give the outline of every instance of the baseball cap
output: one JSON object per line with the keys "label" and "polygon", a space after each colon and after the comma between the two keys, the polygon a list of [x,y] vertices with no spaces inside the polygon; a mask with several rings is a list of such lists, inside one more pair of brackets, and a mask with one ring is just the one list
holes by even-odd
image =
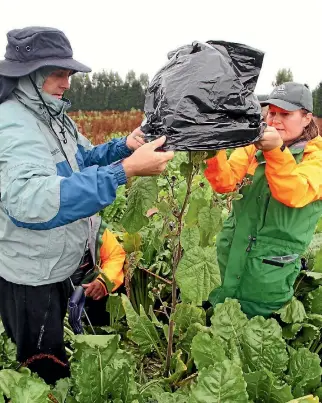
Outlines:
{"label": "baseball cap", "polygon": [[295,111],[300,109],[304,109],[310,111],[308,112],[313,112],[313,100],[312,93],[306,85],[294,82],[286,82],[278,86],[277,86],[269,96],[267,100],[260,102],[261,106],[274,105],[287,111]]}

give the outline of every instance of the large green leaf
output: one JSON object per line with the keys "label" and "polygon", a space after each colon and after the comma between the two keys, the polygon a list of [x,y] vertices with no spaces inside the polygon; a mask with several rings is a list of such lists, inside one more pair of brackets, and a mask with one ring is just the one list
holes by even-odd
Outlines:
{"label": "large green leaf", "polygon": [[125,311],[123,307],[121,296],[117,294],[110,294],[108,298],[106,306],[106,310],[110,315],[110,321],[111,325],[123,318],[125,315]]}
{"label": "large green leaf", "polygon": [[186,332],[191,324],[198,323],[205,326],[206,316],[205,311],[202,309],[187,303],[180,303],[176,305],[175,311],[172,315],[172,318],[175,323],[175,328],[177,334],[181,335]]}
{"label": "large green leaf", "polygon": [[51,392],[57,401],[59,403],[65,403],[68,393],[70,385],[70,380],[69,378],[65,378],[57,381],[57,382],[54,389]]}
{"label": "large green leaf", "polygon": [[306,303],[311,313],[321,314],[322,310],[322,286],[319,286],[318,288],[313,291],[309,292],[306,299]]}
{"label": "large green leaf", "polygon": [[288,383],[292,386],[294,397],[299,397],[309,393],[319,386],[321,382],[321,378],[322,370],[320,366],[320,359],[318,355],[309,351],[307,348],[301,348],[298,350],[290,350],[290,356],[288,373],[287,377]]}
{"label": "large green leaf", "polygon": [[164,392],[159,394],[155,394],[152,396],[154,400],[148,400],[148,402],[155,403],[188,403],[189,399],[188,395],[183,392],[179,390],[178,391],[174,393]]}
{"label": "large green leaf", "polygon": [[207,206],[202,208],[201,208],[198,214],[198,224],[200,228],[201,238],[201,245],[205,247],[210,244],[211,246],[213,236],[217,234],[220,230],[222,226],[221,211],[219,207],[211,207]]}
{"label": "large green leaf", "polygon": [[186,178],[187,179],[189,178],[192,173],[193,169],[193,165],[192,162],[186,163],[188,162],[182,162],[180,165],[180,174]]}
{"label": "large green leaf", "polygon": [[322,328],[322,315],[320,314],[308,314],[308,319],[309,323],[310,323],[319,328]]}
{"label": "large green leaf", "polygon": [[196,247],[189,250],[185,251],[183,257],[179,263],[176,273],[176,279],[181,291],[181,297],[184,302],[191,302],[197,305],[201,305],[203,301],[207,300],[210,292],[215,288],[219,286],[221,282],[219,269],[217,261],[216,250],[214,247],[208,247],[204,249],[200,247]]}
{"label": "large green leaf", "polygon": [[218,336],[209,337],[211,336],[206,333],[198,333],[193,339],[191,347],[191,354],[199,371],[203,368],[206,368],[210,366],[216,366],[216,364],[221,362],[228,358],[225,356],[224,341]]}
{"label": "large green leaf", "polygon": [[170,369],[171,375],[166,379],[169,384],[177,382],[182,376],[183,374],[187,369],[187,367],[181,357],[182,356],[182,352],[181,350],[177,350],[173,355],[171,358],[170,367]]}
{"label": "large green leaf", "polygon": [[246,383],[244,380],[241,368],[227,359],[217,365],[202,369],[199,373],[198,378],[197,385],[192,388],[191,396],[189,402],[190,403],[248,403],[248,396],[246,390]]}
{"label": "large green leaf", "polygon": [[322,272],[322,248],[320,248],[316,253],[314,257],[313,268],[314,272]]}
{"label": "large green leaf", "polygon": [[17,351],[16,344],[11,341],[11,339],[6,336],[2,336],[4,337],[4,341],[3,350],[5,362],[4,365],[6,367],[12,366],[12,363],[16,362],[16,357]]}
{"label": "large green leaf", "polygon": [[0,389],[9,399],[11,396],[11,391],[15,388],[19,381],[19,380],[25,375],[10,369],[4,369],[0,371]]}
{"label": "large green leaf", "polygon": [[138,232],[143,226],[147,225],[149,220],[146,216],[147,210],[153,206],[156,201],[158,193],[158,189],[157,180],[155,177],[142,177],[137,179],[136,179],[130,189],[128,200],[127,208],[122,218],[121,222],[127,232],[132,233]]}
{"label": "large green leaf", "polygon": [[227,357],[238,366],[243,367],[243,363],[244,359],[243,357],[243,353],[240,347],[239,340],[233,337],[227,341],[225,348]]}
{"label": "large green leaf", "polygon": [[322,279],[322,274],[321,272],[317,272],[304,270],[300,272],[302,273],[300,274],[305,274],[305,276],[313,279],[318,281]]}
{"label": "large green leaf", "polygon": [[74,386],[73,389],[76,397],[76,401],[82,403],[104,403],[107,401],[113,401],[119,399],[125,403],[131,403],[137,396],[137,392],[133,374],[135,366],[132,358],[130,354],[118,349],[118,336],[109,336],[108,343],[102,346],[100,341],[95,347],[95,343],[88,344],[84,342],[75,342],[75,352],[71,366],[72,380]]}
{"label": "large green leaf", "polygon": [[247,391],[249,395],[250,399],[258,403],[283,403],[287,402],[293,398],[291,391],[291,387],[289,385],[280,382],[275,378],[273,374],[264,370],[253,372],[244,375],[247,385]]}
{"label": "large green leaf", "polygon": [[186,332],[181,336],[177,344],[177,348],[181,349],[183,351],[188,355],[190,355],[191,351],[191,346],[193,338],[199,333],[201,332],[206,333],[211,333],[210,328],[202,325],[200,323],[196,322],[197,323],[192,323],[188,328]]}
{"label": "large green leaf", "polygon": [[184,227],[181,233],[180,239],[183,249],[187,251],[188,250],[194,247],[195,247],[199,246],[200,236],[199,228],[196,226],[192,226],[194,227]]}
{"label": "large green leaf", "polygon": [[279,310],[276,312],[281,315],[280,316],[283,322],[288,323],[299,323],[303,322],[306,318],[306,314],[305,309],[301,301],[300,302],[297,298],[293,297],[291,301],[289,302]]}
{"label": "large green leaf", "polygon": [[106,347],[108,345],[114,346],[113,350],[116,351],[118,347],[117,348],[120,336],[116,335],[76,335],[74,338],[73,343],[77,350],[81,350],[79,346],[84,345],[90,348],[102,347]]}
{"label": "large green leaf", "polygon": [[294,323],[286,326],[282,329],[283,338],[287,340],[294,340],[299,331],[302,329],[303,324],[301,323]]}
{"label": "large green leaf", "polygon": [[185,222],[185,223],[188,227],[196,225],[198,222],[198,214],[200,210],[204,207],[208,206],[209,203],[203,198],[199,199],[194,199],[190,200],[188,211],[184,218]]}
{"label": "large green leaf", "polygon": [[128,253],[136,252],[139,251],[142,243],[142,241],[140,233],[128,234],[130,233],[125,233],[123,237],[123,246],[124,250]]}
{"label": "large green leaf", "polygon": [[229,299],[227,298],[224,303],[217,304],[214,310],[213,316],[211,318],[211,327],[213,334],[221,337],[227,341],[232,338],[239,342],[241,338],[242,331],[245,326],[248,322],[246,315],[241,311],[240,306],[237,300]]}
{"label": "large green leaf", "polygon": [[159,335],[155,326],[149,319],[141,305],[140,310],[140,315],[137,314],[126,295],[122,294],[122,301],[123,305],[126,315],[126,319],[130,330],[128,333],[129,338],[138,345],[143,353],[149,353],[155,350],[161,358],[161,350],[160,352],[161,341]]}
{"label": "large green leaf", "polygon": [[43,403],[49,401],[48,396],[50,392],[50,388],[43,380],[26,376],[22,376],[19,380],[17,384],[11,391],[11,403]]}
{"label": "large green leaf", "polygon": [[320,339],[320,329],[317,327],[309,323],[302,323],[302,328],[296,339],[295,345],[302,347],[308,346],[308,344],[316,339]]}
{"label": "large green leaf", "polygon": [[276,320],[272,319],[265,320],[263,317],[258,316],[251,319],[243,330],[242,341],[242,347],[246,364],[251,372],[266,369],[275,374],[280,374],[287,368],[288,356],[286,349],[286,344],[282,337],[282,331]]}

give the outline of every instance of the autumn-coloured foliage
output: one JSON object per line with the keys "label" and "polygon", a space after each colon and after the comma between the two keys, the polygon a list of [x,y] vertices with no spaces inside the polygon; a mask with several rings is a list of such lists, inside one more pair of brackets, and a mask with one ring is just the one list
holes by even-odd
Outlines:
{"label": "autumn-coloured foliage", "polygon": [[127,112],[111,111],[88,111],[70,112],[69,115],[76,123],[80,132],[85,136],[90,139],[93,144],[100,144],[106,141],[113,136],[112,135],[117,133],[128,134],[136,128],[140,126],[144,117],[143,111],[137,110],[132,110]]}

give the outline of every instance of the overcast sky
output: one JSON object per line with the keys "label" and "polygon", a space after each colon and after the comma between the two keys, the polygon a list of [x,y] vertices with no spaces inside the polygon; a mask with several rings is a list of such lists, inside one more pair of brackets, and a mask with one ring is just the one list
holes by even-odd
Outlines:
{"label": "overcast sky", "polygon": [[91,0],[81,5],[80,0],[56,0],[52,1],[36,0],[1,0],[0,48],[1,60],[5,52],[6,34],[10,29],[33,25],[57,27],[65,32],[72,44],[75,58],[91,67],[95,71],[103,69],[117,71],[124,78],[128,70],[132,69],[139,74],[147,73],[150,79],[167,62],[167,53],[177,47],[191,42],[195,40],[204,41],[211,39],[238,42],[257,48],[265,52],[264,63],[256,89],[256,93],[261,94],[269,93],[272,89],[271,84],[279,68],[291,68],[295,81],[309,84],[313,90],[322,79],[322,0],[270,0],[266,1],[256,0],[159,0]]}

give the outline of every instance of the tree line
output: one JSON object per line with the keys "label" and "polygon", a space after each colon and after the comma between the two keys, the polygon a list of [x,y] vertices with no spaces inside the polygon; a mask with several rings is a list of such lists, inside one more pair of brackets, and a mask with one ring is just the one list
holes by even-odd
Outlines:
{"label": "tree line", "polygon": [[[103,71],[94,73],[91,77],[89,74],[76,74],[71,77],[71,87],[66,96],[71,100],[72,106],[71,111],[84,110],[115,110],[124,111],[134,109],[144,109],[145,92],[149,83],[149,78],[147,74],[141,74],[138,78],[133,70],[128,71],[124,81],[117,72],[103,70]],[[314,115],[321,118],[322,116],[322,80],[316,88],[312,90],[314,103]],[[288,81],[294,81],[292,70],[283,68],[277,71],[275,79],[272,83],[273,87]],[[259,94],[258,96],[260,100],[265,99],[268,95]]]}
{"label": "tree line", "polygon": [[66,94],[67,98],[70,99],[72,105],[71,108],[72,111],[83,110],[115,110],[124,111],[133,109],[139,109],[143,110],[146,89],[149,82],[148,74],[141,74],[138,78],[133,70],[129,71],[124,81],[117,72],[103,70],[103,71],[94,73],[91,77],[89,74],[76,74],[71,77],[71,84],[70,89]]}

